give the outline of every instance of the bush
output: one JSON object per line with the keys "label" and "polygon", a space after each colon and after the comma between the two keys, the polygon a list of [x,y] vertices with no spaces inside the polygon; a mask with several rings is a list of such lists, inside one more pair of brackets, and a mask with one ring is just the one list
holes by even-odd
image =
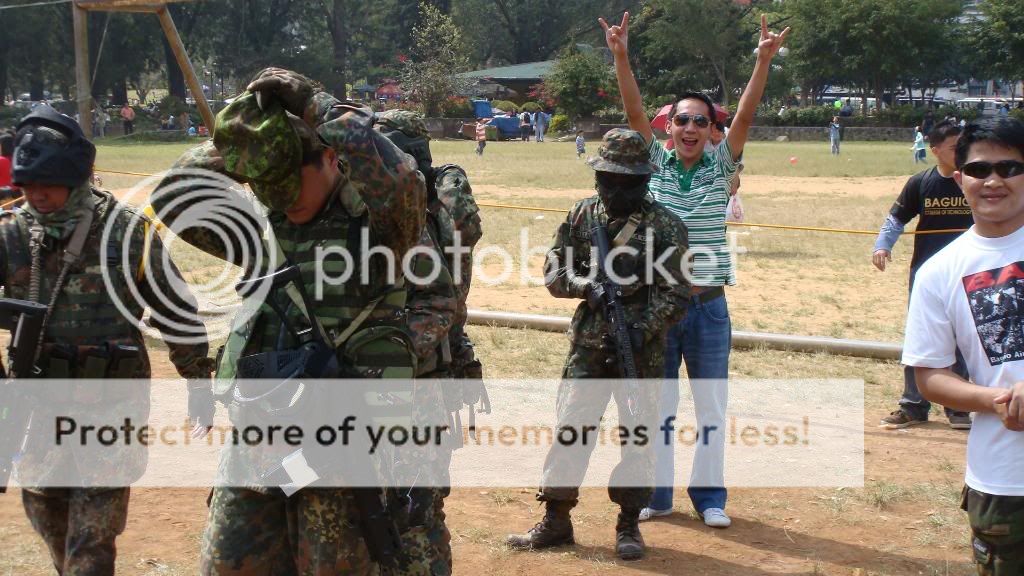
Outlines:
{"label": "bush", "polygon": [[498,109],[503,112],[507,112],[511,111],[517,114],[520,110],[519,107],[514,103],[509,101],[501,100],[493,100],[491,103],[493,109]]}
{"label": "bush", "polygon": [[472,118],[474,115],[473,107],[468,98],[460,97],[449,97],[442,102],[440,108],[442,118]]}
{"label": "bush", "polygon": [[[774,107],[762,104],[757,111],[754,125],[767,126],[826,127],[836,114],[834,108],[828,105],[823,106],[788,108],[780,117]],[[844,127],[914,127],[922,124],[926,108],[917,108],[907,105],[871,111],[868,116],[857,114],[851,117],[841,117],[840,122]],[[932,110],[933,118],[938,121],[949,115],[971,121],[977,117],[977,111],[972,109],[961,109],[954,106],[944,106]],[[860,108],[856,106],[858,113]]]}
{"label": "bush", "polygon": [[594,112],[593,116],[598,119],[603,124],[622,124],[627,122],[625,115],[622,109],[618,107],[605,107]]}
{"label": "bush", "polygon": [[0,129],[10,127],[12,128],[17,125],[21,118],[28,114],[29,110],[26,108],[11,106],[0,106]]}
{"label": "bush", "polygon": [[187,107],[181,99],[172,95],[168,95],[159,101],[158,107],[160,115],[165,116],[171,114],[177,117],[187,111]]}
{"label": "bush", "polygon": [[552,117],[549,127],[549,132],[554,133],[568,133],[572,128],[570,120],[568,116],[563,114],[557,114]]}
{"label": "bush", "polygon": [[520,110],[525,111],[531,113],[535,113],[542,110],[542,108],[539,103],[533,102],[526,102],[521,106]]}
{"label": "bush", "polygon": [[1024,122],[1024,109],[1016,108],[1011,110],[1009,114],[1011,118],[1014,118],[1020,121]]}

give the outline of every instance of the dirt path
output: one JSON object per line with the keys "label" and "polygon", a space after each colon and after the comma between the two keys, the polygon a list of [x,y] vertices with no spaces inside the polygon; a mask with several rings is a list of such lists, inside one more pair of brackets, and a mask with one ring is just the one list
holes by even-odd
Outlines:
{"label": "dirt path", "polygon": [[[735,523],[729,530],[711,530],[685,512],[643,526],[650,553],[645,560],[626,564],[615,560],[613,545],[615,509],[601,489],[587,489],[574,515],[578,546],[542,553],[518,553],[505,550],[501,544],[506,533],[527,529],[543,514],[530,487],[518,490],[456,489],[448,504],[457,574],[534,574],[544,570],[554,574],[705,574],[721,576],[791,574],[969,574],[966,543],[946,548],[950,532],[962,532],[962,520],[946,500],[959,484],[961,459],[963,435],[936,423],[903,434],[869,428],[866,440],[866,486],[860,497],[855,490],[747,489],[731,491],[729,508]],[[138,489],[133,491],[128,528],[119,541],[119,575],[193,574],[206,512],[205,489]],[[17,493],[0,498],[0,574],[46,574],[45,553],[23,514]],[[915,487],[885,495],[890,484]],[[677,508],[690,510],[677,495]],[[883,510],[871,500],[885,501]]]}

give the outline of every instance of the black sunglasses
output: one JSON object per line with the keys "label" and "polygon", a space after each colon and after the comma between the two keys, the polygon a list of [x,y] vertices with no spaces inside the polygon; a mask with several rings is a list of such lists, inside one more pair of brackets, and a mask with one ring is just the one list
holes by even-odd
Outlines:
{"label": "black sunglasses", "polygon": [[1011,178],[1024,174],[1024,162],[1013,160],[1005,160],[993,163],[983,161],[978,161],[967,163],[960,168],[961,173],[972,178],[981,179],[987,178],[994,172],[1004,179]]}
{"label": "black sunglasses", "polygon": [[698,128],[705,128],[709,126],[710,122],[709,118],[701,114],[692,115],[685,113],[680,113],[675,116],[673,120],[674,124],[678,126],[685,126],[692,120]]}

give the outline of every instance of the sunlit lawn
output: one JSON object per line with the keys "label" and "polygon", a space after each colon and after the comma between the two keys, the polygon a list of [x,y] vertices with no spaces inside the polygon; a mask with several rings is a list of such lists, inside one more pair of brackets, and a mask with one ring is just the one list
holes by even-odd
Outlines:
{"label": "sunlit lawn", "polygon": [[[736,329],[896,341],[901,340],[906,299],[906,272],[912,243],[908,236],[897,245],[891,270],[882,275],[868,264],[874,237],[736,227],[738,245],[747,251],[738,258],[738,285],[730,290],[730,305]],[[903,143],[844,143],[843,156],[832,158],[826,143],[752,143],[747,147],[745,177],[758,184],[755,191],[743,192],[748,222],[876,230],[906,177],[923,167],[914,165]],[[483,208],[484,244],[504,247],[519,264],[523,233],[531,249],[528,271],[539,278],[544,249],[563,216],[562,212],[536,212],[492,207],[488,204],[531,206],[568,210],[576,200],[593,193],[593,171],[576,156],[574,145],[568,142],[491,142],[482,157],[476,156],[471,141],[435,141],[431,144],[436,164],[453,162],[466,168]],[[523,286],[518,273],[498,287],[475,282],[470,304],[475,307],[538,313],[570,314],[576,302],[552,299],[542,286]],[[100,169],[150,173],[168,168],[190,144],[100,145],[97,165]],[[218,263],[180,242],[173,252],[188,281],[204,281],[218,269]],[[141,178],[102,174],[106,187],[122,190],[136,184]],[[837,178],[853,180],[854,190],[864,189],[864,194],[841,193],[828,188]],[[587,153],[596,153],[597,143],[590,142]],[[888,176],[880,192],[878,176]]]}

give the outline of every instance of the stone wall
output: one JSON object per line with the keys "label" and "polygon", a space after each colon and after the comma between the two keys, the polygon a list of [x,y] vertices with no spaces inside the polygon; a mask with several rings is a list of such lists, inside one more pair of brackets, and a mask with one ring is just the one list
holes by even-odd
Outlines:
{"label": "stone wall", "polygon": [[[750,130],[749,141],[774,141],[784,136],[790,141],[828,141],[828,126],[822,127],[753,126]],[[914,129],[902,127],[843,127],[842,132],[842,141],[891,141],[912,143],[914,139]]]}
{"label": "stone wall", "polygon": [[[784,136],[790,141],[828,141],[828,127],[753,126],[750,130],[749,141],[774,141]],[[890,141],[911,143],[914,139],[913,128],[895,127],[843,127],[842,141]],[[464,125],[476,123],[474,118],[457,119],[439,118],[426,118],[425,122],[432,138],[472,138],[474,132],[470,129],[464,130]],[[577,126],[584,131],[585,138],[589,141],[599,140],[605,132],[615,127],[626,127],[625,125],[609,124],[601,124],[595,119],[585,119]],[[668,136],[659,132],[658,137],[664,139]]]}

